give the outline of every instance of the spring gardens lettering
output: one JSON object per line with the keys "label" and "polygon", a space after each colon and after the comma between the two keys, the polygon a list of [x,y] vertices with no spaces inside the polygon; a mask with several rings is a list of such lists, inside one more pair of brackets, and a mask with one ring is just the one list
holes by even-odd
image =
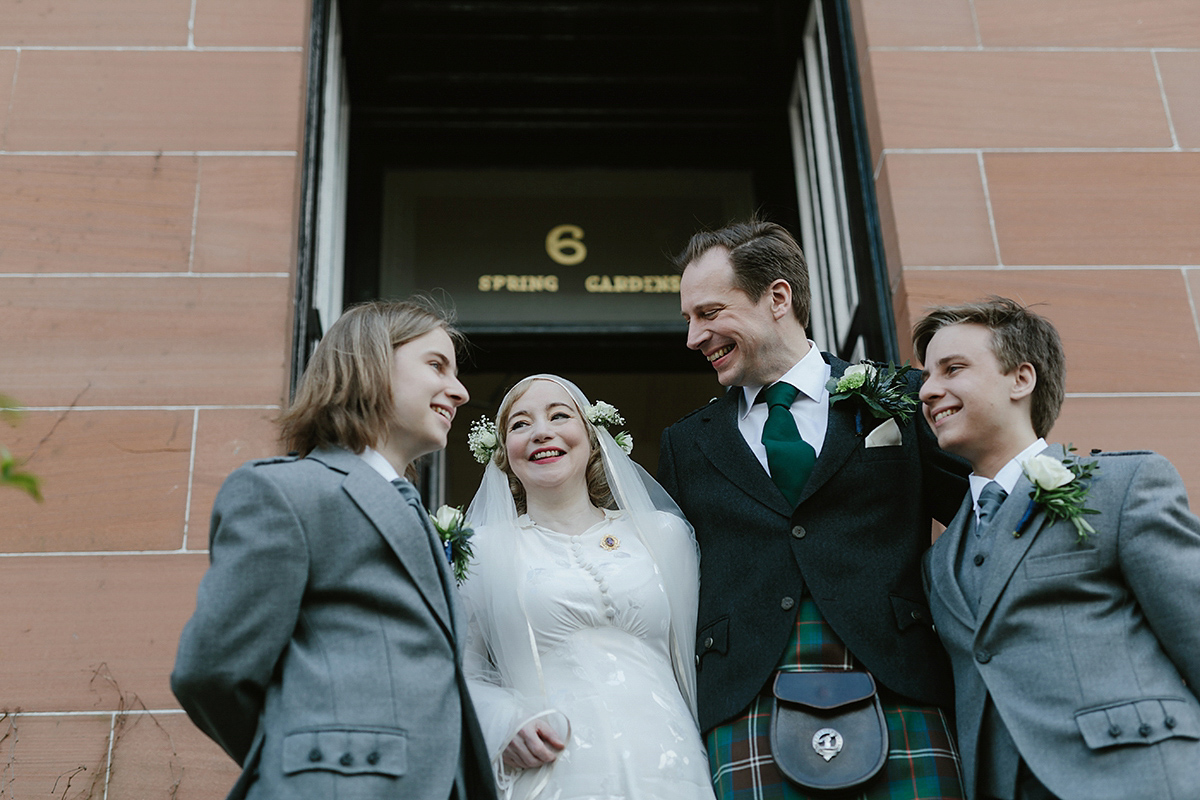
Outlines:
{"label": "spring gardens lettering", "polygon": [[[678,293],[680,276],[671,274],[663,275],[600,275],[595,274],[584,277],[583,286],[587,293]],[[478,277],[477,287],[479,292],[558,292],[560,287],[559,275],[553,274],[483,274]],[[546,254],[555,262],[568,267],[578,264],[586,260],[587,250],[583,242],[584,232],[581,227],[573,225],[560,225],[552,228],[545,240]]]}
{"label": "spring gardens lettering", "polygon": [[[583,282],[585,291],[591,293],[678,293],[680,275],[588,275]],[[559,275],[499,275],[485,274],[478,277],[477,289],[481,292],[558,292],[560,285]]]}

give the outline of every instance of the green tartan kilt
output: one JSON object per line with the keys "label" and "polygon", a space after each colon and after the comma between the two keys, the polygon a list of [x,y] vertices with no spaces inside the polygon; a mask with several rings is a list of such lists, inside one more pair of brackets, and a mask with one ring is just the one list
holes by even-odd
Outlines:
{"label": "green tartan kilt", "polygon": [[[947,718],[938,707],[909,704],[880,686],[880,695],[889,731],[889,753],[882,771],[859,789],[811,795],[800,790],[780,773],[771,754],[769,738],[771,698],[761,693],[742,716],[707,733],[706,742],[717,800],[846,800],[961,800],[966,797],[962,785],[959,758]],[[821,617],[814,602],[807,596],[800,605],[796,625],[778,668],[783,671],[849,670],[855,667],[853,657]]]}

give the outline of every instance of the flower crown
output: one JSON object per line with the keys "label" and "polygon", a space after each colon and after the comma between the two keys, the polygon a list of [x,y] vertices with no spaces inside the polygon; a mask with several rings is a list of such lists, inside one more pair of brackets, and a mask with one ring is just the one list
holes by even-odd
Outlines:
{"label": "flower crown", "polygon": [[[495,423],[492,419],[482,417],[472,424],[467,440],[470,449],[475,459],[482,464],[489,463],[498,448],[499,438]],[[584,408],[584,416],[593,425],[607,428],[625,425],[625,420],[616,407],[604,401],[599,401]],[[628,456],[633,450],[633,436],[625,430],[614,435],[615,442]]]}

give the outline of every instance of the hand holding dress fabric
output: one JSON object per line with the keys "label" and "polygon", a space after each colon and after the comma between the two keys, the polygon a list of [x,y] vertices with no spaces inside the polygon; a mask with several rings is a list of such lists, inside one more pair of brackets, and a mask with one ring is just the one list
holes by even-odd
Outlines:
{"label": "hand holding dress fabric", "polygon": [[553,762],[557,757],[557,752],[564,748],[565,744],[551,726],[543,720],[538,719],[522,727],[512,739],[503,754],[503,761],[507,766],[525,769],[538,767]]}

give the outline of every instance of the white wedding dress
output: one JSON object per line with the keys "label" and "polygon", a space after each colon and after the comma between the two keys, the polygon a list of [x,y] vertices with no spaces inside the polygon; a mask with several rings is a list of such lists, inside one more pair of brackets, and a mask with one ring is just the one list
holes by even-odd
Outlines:
{"label": "white wedding dress", "polygon": [[[570,722],[567,745],[553,765],[533,770],[499,769],[500,787],[512,797],[554,800],[693,800],[713,797],[706,753],[676,675],[679,658],[672,660],[671,611],[662,573],[624,513],[606,511],[606,519],[580,535],[570,536],[539,527],[522,515],[506,554],[479,552],[466,587],[473,633],[467,673],[473,675],[472,695],[496,762],[513,733],[534,716],[541,714],[566,736],[564,717]],[[508,675],[488,673],[497,634],[509,645],[524,632],[526,646],[536,641],[535,671],[540,671],[539,692],[514,687]],[[663,536],[691,548],[690,534],[677,518],[662,514]],[[515,579],[489,574],[492,565],[514,572]],[[659,539],[659,559],[669,554],[671,546]],[[490,624],[510,626],[507,632],[480,630]],[[501,591],[488,590],[494,578],[501,584]],[[489,540],[486,530],[479,532],[481,545]],[[508,625],[523,618],[529,625]]]}

